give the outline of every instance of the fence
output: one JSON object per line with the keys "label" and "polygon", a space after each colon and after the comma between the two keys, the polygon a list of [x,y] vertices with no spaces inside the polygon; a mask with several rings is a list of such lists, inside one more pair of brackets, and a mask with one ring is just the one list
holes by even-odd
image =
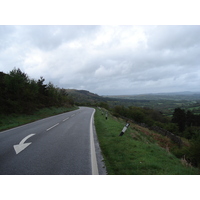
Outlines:
{"label": "fence", "polygon": [[179,137],[172,133],[166,130],[156,126],[152,126],[154,127],[149,127],[149,129],[153,130],[165,136],[166,136],[179,145],[179,147],[181,147],[183,143],[181,139]]}

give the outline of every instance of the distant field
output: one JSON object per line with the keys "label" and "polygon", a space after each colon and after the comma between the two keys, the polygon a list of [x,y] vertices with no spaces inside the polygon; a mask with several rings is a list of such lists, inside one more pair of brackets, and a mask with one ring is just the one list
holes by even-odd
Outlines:
{"label": "distant field", "polygon": [[200,110],[200,106],[198,106],[196,107],[187,108],[189,109],[187,110],[196,111]]}
{"label": "distant field", "polygon": [[168,100],[179,101],[183,100],[192,101],[200,100],[200,92],[195,93],[189,92],[185,92],[181,93],[167,93],[149,94],[131,95],[114,95],[108,96],[106,97],[115,98],[125,99],[140,100]]}
{"label": "distant field", "polygon": [[151,94],[147,95],[129,95],[113,96],[109,96],[109,98],[113,98],[113,100],[108,102],[111,106],[119,104],[126,106],[130,106],[147,107],[161,111],[164,114],[169,116],[172,115],[175,108],[180,107],[180,108],[192,111],[196,114],[200,114],[200,94],[176,95],[171,94],[167,95],[168,94],[162,95],[154,94]]}

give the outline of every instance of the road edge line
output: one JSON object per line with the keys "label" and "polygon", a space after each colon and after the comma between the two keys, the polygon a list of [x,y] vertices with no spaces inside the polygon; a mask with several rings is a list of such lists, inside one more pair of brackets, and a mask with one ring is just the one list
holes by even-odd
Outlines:
{"label": "road edge line", "polygon": [[94,108],[94,110],[91,116],[90,123],[90,140],[91,156],[91,161],[92,171],[92,175],[99,175],[98,167],[97,163],[96,154],[94,142],[94,137],[93,128],[94,114],[96,110]]}

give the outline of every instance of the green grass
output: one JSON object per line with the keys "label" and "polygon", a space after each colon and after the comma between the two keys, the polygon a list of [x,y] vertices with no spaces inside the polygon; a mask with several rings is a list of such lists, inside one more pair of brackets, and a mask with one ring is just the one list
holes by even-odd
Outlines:
{"label": "green grass", "polygon": [[38,120],[44,118],[59,114],[66,112],[68,112],[77,109],[77,107],[73,107],[69,108],[63,107],[55,108],[57,107],[54,107],[50,108],[44,108],[39,110],[35,112],[31,115],[14,114],[10,115],[0,115],[0,131],[6,130],[12,128],[25,124]]}
{"label": "green grass", "polygon": [[[115,118],[110,114],[107,121],[98,109],[96,109],[95,118],[95,124],[98,137],[100,145],[103,155],[108,174],[111,175],[194,175],[199,174],[199,170],[195,168],[191,167],[187,167],[182,164],[180,159],[177,158],[172,154],[168,152],[163,148],[157,145],[156,141],[152,138],[147,137],[143,132],[139,133],[136,130],[129,127],[125,134],[121,137],[119,136],[125,124],[122,120]],[[133,137],[133,135],[137,135],[137,137]]]}

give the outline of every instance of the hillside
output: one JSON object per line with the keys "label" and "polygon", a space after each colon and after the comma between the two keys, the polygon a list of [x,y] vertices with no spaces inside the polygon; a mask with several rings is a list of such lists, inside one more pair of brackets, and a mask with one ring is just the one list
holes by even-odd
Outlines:
{"label": "hillside", "polygon": [[[183,158],[177,158],[174,153],[178,154],[179,151],[183,151],[184,148],[188,146],[187,141],[184,141],[184,147],[181,149],[172,141],[168,138],[156,132],[143,127],[134,123],[131,124],[123,136],[119,136],[126,122],[119,118],[114,117],[111,113],[108,113],[108,119],[105,118],[105,113],[109,111],[106,110],[101,108],[102,109],[96,109],[95,118],[95,125],[99,141],[107,171],[108,175],[195,175],[199,174],[199,169],[193,167]],[[102,110],[104,114],[102,116]]]}
{"label": "hillside", "polygon": [[98,95],[85,90],[68,89],[65,90],[68,95],[73,98],[76,103],[84,105],[82,104],[94,104],[98,102],[103,102],[107,101],[108,98],[105,98]]}

